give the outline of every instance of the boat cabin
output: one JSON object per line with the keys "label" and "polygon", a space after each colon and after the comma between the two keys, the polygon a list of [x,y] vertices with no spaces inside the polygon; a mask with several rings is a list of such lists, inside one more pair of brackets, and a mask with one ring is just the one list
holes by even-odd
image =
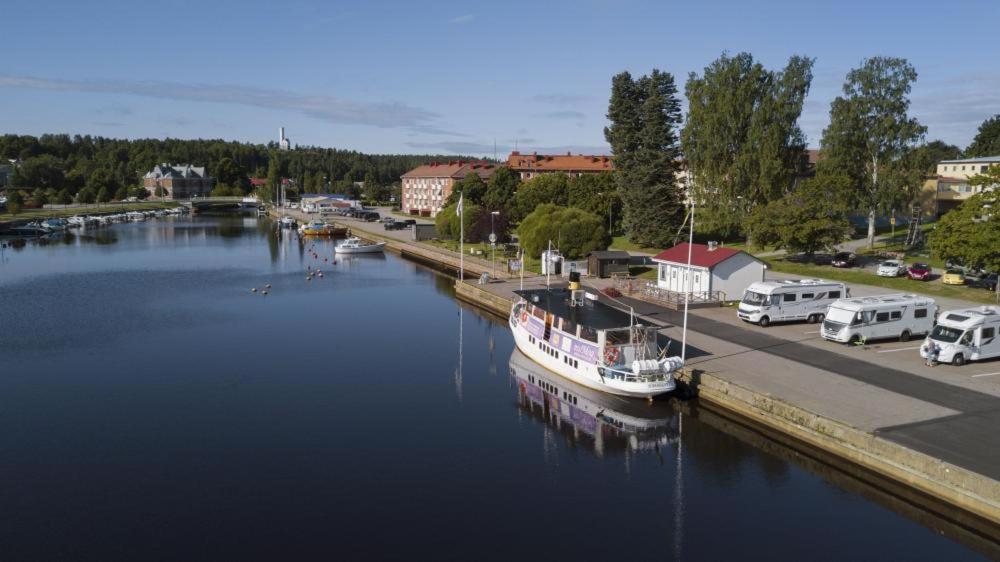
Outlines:
{"label": "boat cabin", "polygon": [[598,296],[589,294],[579,299],[581,291],[571,291],[567,289],[534,289],[515,291],[526,302],[520,314],[535,319],[526,323],[526,328],[536,340],[565,353],[584,358],[592,363],[618,370],[630,370],[634,361],[656,360],[659,356],[657,328],[635,323],[633,316],[598,300]]}

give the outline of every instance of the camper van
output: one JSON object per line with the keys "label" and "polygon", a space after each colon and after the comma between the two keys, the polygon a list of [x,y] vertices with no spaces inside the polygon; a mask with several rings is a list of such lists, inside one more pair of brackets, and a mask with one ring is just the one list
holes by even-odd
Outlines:
{"label": "camper van", "polygon": [[823,339],[844,343],[852,343],[874,339],[897,338],[901,341],[907,341],[914,335],[928,334],[932,330],[937,307],[933,299],[912,294],[891,294],[876,296],[841,299],[830,305],[821,332]]}
{"label": "camper van", "polygon": [[969,361],[1000,357],[1000,306],[984,306],[975,308],[941,312],[936,325],[921,347],[920,353],[925,359],[936,352],[936,361],[960,366]]}
{"label": "camper van", "polygon": [[771,322],[805,320],[813,323],[822,321],[829,305],[833,302],[850,294],[849,289],[844,283],[824,281],[817,279],[805,279],[801,280],[791,280],[760,282],[753,283],[745,290],[738,308],[738,317],[742,320],[758,324],[766,328]]}

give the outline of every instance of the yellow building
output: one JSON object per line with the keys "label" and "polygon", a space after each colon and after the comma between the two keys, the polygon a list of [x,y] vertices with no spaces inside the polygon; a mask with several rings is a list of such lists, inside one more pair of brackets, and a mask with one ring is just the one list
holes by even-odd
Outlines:
{"label": "yellow building", "polygon": [[951,160],[945,160],[938,163],[935,177],[928,179],[925,183],[920,202],[925,209],[938,216],[952,210],[965,200],[984,189],[993,189],[993,186],[974,186],[969,184],[969,179],[988,170],[990,166],[1000,165],[1000,156],[985,157]]}

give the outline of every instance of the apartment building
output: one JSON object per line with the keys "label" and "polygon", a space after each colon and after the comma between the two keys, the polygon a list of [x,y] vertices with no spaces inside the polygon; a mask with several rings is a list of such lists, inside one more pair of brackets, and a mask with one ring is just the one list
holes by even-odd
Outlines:
{"label": "apartment building", "polygon": [[460,160],[443,163],[433,162],[418,167],[401,176],[401,209],[405,213],[427,217],[434,217],[441,210],[451,193],[454,183],[462,179],[471,173],[476,173],[484,181],[488,181],[496,169],[494,164],[487,162],[478,162]]}

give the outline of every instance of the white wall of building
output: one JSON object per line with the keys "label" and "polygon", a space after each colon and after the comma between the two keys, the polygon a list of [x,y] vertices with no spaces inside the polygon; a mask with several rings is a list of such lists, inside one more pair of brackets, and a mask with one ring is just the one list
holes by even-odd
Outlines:
{"label": "white wall of building", "polygon": [[740,298],[744,290],[752,283],[764,280],[764,264],[745,253],[739,253],[713,267],[712,272],[712,291],[721,291],[725,293],[726,300],[734,300]]}

